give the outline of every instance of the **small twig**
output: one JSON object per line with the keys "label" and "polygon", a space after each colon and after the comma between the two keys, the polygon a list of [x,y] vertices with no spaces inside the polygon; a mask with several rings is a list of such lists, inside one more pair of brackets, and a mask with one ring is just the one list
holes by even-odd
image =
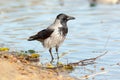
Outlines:
{"label": "small twig", "polygon": [[97,59],[105,55],[106,54],[107,54],[108,51],[104,52],[106,53],[100,55],[94,58],[91,58],[78,61],[79,62],[70,63],[67,65],[78,66],[83,66],[91,64],[94,64],[96,59]]}
{"label": "small twig", "polygon": [[103,56],[109,52],[107,51],[104,52],[104,53],[96,57],[96,59],[97,59]]}

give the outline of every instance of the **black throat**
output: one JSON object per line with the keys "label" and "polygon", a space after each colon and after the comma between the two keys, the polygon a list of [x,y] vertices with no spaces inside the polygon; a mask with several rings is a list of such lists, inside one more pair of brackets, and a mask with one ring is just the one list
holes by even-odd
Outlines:
{"label": "black throat", "polygon": [[60,23],[64,26],[62,27],[67,27],[67,20],[61,20]]}
{"label": "black throat", "polygon": [[66,36],[66,35],[68,32],[67,21],[65,22],[66,21],[61,21],[62,27],[59,28],[59,31],[62,36]]}

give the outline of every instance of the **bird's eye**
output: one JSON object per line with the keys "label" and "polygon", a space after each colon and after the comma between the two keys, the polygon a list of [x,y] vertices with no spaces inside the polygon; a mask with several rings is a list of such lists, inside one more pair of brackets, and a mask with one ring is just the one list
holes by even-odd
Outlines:
{"label": "bird's eye", "polygon": [[63,18],[63,20],[66,20],[66,18]]}
{"label": "bird's eye", "polygon": [[63,20],[66,21],[67,19],[67,17],[64,17]]}

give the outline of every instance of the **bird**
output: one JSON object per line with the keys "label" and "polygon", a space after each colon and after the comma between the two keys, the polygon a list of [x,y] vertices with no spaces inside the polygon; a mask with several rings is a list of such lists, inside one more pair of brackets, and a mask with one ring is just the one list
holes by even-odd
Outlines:
{"label": "bird", "polygon": [[32,36],[31,35],[28,39],[28,41],[31,41],[36,40],[42,43],[43,47],[50,49],[49,50],[49,52],[51,56],[51,63],[54,59],[52,52],[52,48],[55,48],[57,55],[57,59],[59,59],[58,50],[60,46],[63,42],[65,39],[68,32],[67,22],[70,20],[76,19],[74,18],[76,17],[69,16],[63,13],[61,13],[57,15],[55,21],[49,26],[47,28],[40,31],[36,34]]}

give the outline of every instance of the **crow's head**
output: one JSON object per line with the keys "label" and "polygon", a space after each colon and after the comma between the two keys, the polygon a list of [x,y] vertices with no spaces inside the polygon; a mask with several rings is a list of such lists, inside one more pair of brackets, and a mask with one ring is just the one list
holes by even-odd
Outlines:
{"label": "crow's head", "polygon": [[61,13],[62,14],[57,15],[56,19],[60,20],[62,22],[67,22],[67,21],[75,19],[75,17],[69,16],[65,14]]}

